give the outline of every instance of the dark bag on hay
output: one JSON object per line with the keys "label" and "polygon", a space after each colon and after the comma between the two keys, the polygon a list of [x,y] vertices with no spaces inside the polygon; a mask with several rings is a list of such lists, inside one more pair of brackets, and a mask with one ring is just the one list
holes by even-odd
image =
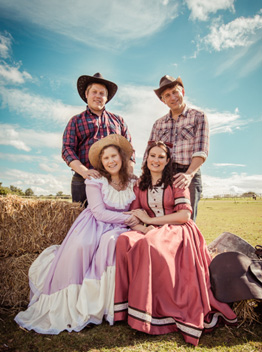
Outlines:
{"label": "dark bag on hay", "polygon": [[218,254],[212,261],[209,267],[210,274],[211,288],[216,298],[221,302],[230,303],[243,300],[254,299],[262,299],[262,260],[257,257],[259,259],[252,259],[243,253],[230,251]]}

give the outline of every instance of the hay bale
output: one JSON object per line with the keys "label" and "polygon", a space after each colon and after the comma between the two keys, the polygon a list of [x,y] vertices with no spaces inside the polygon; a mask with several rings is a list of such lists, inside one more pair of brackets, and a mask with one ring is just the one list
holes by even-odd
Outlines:
{"label": "hay bale", "polygon": [[73,203],[65,201],[45,200],[26,199],[16,196],[9,196],[0,198],[0,257],[19,256],[27,253],[31,254],[35,253],[39,253],[49,246],[55,244],[60,244],[66,235],[74,221],[84,208],[78,203]]}
{"label": "hay bale", "polygon": [[35,254],[27,254],[17,257],[1,258],[0,275],[1,278],[0,283],[0,307],[10,308],[16,311],[28,305],[29,301],[29,292],[30,292],[28,280],[28,271],[31,264],[36,258],[39,255]]}

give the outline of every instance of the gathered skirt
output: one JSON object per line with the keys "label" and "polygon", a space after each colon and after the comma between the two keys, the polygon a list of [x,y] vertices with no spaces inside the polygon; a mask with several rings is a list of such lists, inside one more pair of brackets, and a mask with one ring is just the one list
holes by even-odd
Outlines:
{"label": "gathered skirt", "polygon": [[33,263],[29,270],[29,281],[31,294],[28,309],[17,314],[15,321],[24,328],[44,334],[59,334],[62,330],[73,331],[79,331],[90,323],[99,324],[105,319],[112,325],[114,321],[115,260],[115,248],[117,237],[128,229],[123,225],[106,223],[96,220],[89,209],[85,209],[78,217],[61,245],[54,245],[44,250]]}
{"label": "gathered skirt", "polygon": [[119,236],[116,248],[116,271],[115,294],[115,321],[126,320],[132,328],[150,334],[163,334],[177,331],[181,332],[186,342],[197,345],[203,332],[211,331],[221,324],[236,324],[236,316],[229,306],[216,300],[211,290],[209,274],[209,266],[211,259],[204,238],[194,222],[190,220],[185,225],[166,225],[149,231],[146,235],[135,231],[126,232]]}

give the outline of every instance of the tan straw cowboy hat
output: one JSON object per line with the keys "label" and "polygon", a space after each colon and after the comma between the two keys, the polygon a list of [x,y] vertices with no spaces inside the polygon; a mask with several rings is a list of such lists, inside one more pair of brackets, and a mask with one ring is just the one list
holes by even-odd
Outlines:
{"label": "tan straw cowboy hat", "polygon": [[92,145],[89,151],[89,160],[93,167],[96,168],[99,166],[99,156],[102,149],[108,146],[113,145],[117,146],[122,150],[124,151],[128,159],[130,159],[133,153],[133,149],[131,144],[130,143],[126,138],[121,135],[115,134],[111,134],[99,140]]}
{"label": "tan straw cowboy hat", "polygon": [[118,88],[116,84],[110,81],[104,79],[101,73],[97,73],[92,76],[84,75],[80,76],[77,81],[77,86],[78,92],[81,98],[87,103],[87,99],[86,98],[85,93],[87,86],[93,83],[97,83],[106,86],[106,87],[108,91],[107,103],[111,100],[116,93]]}
{"label": "tan straw cowboy hat", "polygon": [[154,90],[154,91],[160,100],[162,100],[161,96],[163,91],[169,88],[171,88],[177,84],[183,87],[184,88],[183,82],[182,81],[180,77],[176,78],[176,79],[171,76],[167,75],[164,75],[160,80],[159,84],[159,88]]}

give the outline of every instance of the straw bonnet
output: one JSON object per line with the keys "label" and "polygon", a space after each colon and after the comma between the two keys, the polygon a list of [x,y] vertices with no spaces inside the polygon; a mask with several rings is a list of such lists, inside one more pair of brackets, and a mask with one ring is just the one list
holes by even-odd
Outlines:
{"label": "straw bonnet", "polygon": [[81,98],[87,103],[87,99],[86,98],[85,93],[87,86],[93,83],[97,83],[106,86],[106,87],[108,91],[108,96],[107,103],[111,100],[116,93],[118,88],[116,84],[110,81],[104,79],[101,73],[97,73],[92,76],[84,75],[80,76],[77,81],[77,86],[78,92]]}
{"label": "straw bonnet", "polygon": [[167,75],[164,75],[160,80],[159,84],[159,88],[154,90],[154,91],[160,100],[162,100],[161,96],[163,91],[176,85],[177,84],[183,87],[184,88],[183,82],[182,81],[180,77],[179,77],[176,79],[171,76]]}
{"label": "straw bonnet", "polygon": [[126,138],[121,135],[115,134],[111,134],[99,140],[92,145],[89,151],[89,160],[93,167],[96,168],[99,166],[99,155],[102,149],[107,146],[111,145],[115,145],[117,146],[124,151],[128,158],[129,159],[130,159],[133,153],[133,149],[131,144],[130,143]]}
{"label": "straw bonnet", "polygon": [[219,301],[227,303],[250,299],[262,299],[262,260],[257,259],[253,260],[243,253],[237,252],[225,252],[217,255],[212,261],[209,267],[211,286],[214,295]]}

